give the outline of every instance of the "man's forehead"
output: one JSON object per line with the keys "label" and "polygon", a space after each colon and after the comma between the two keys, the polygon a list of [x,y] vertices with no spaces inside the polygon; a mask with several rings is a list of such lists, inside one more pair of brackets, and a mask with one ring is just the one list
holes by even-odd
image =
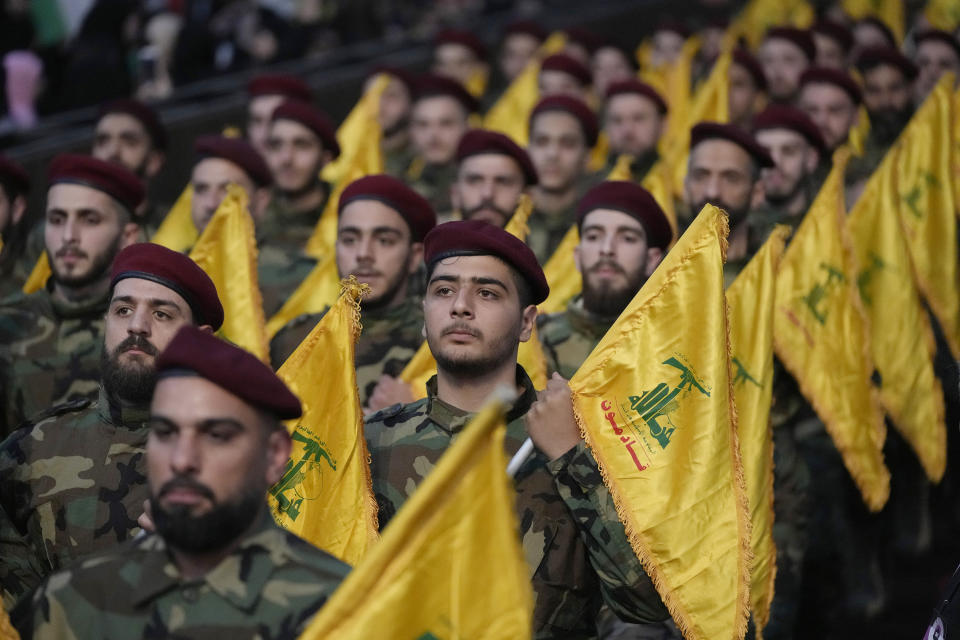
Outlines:
{"label": "man's forehead", "polygon": [[272,112],[281,103],[287,98],[278,94],[266,94],[253,97],[249,102],[249,111],[258,113],[262,115],[265,112]]}
{"label": "man's forehead", "polygon": [[425,116],[442,117],[452,115],[463,116],[463,110],[457,99],[451,96],[445,95],[428,95],[417,100],[414,106],[415,112],[421,117]]}
{"label": "man's forehead", "polygon": [[471,280],[481,278],[492,278],[500,280],[506,283],[510,278],[510,266],[498,257],[491,255],[463,255],[444,258],[437,262],[430,279],[435,279],[439,276],[456,278],[460,280]]}
{"label": "man's forehead", "polygon": [[760,130],[755,133],[755,137],[761,145],[769,148],[790,145],[804,144],[805,140],[801,134],[791,129],[781,127],[779,128],[769,128]]}
{"label": "man's forehead", "polygon": [[829,103],[844,102],[852,104],[852,101],[844,90],[832,84],[826,83],[809,83],[802,88],[800,98],[801,102],[822,104]]}
{"label": "man's forehead", "polygon": [[570,135],[577,135],[581,134],[579,122],[574,115],[559,110],[541,112],[534,117],[531,129],[536,134],[548,134],[557,136]]}
{"label": "man's forehead", "polygon": [[461,174],[503,175],[508,173],[513,174],[522,175],[522,170],[514,159],[503,153],[486,153],[474,154],[463,159],[460,164],[460,170]]}
{"label": "man's forehead", "polygon": [[634,111],[645,110],[656,111],[657,107],[651,99],[637,93],[622,93],[609,97],[607,105],[607,110],[627,110]]}
{"label": "man's forehead", "polygon": [[112,197],[97,189],[83,184],[71,183],[56,183],[49,188],[47,196],[47,209],[54,207],[68,210],[87,209],[95,209],[106,213],[110,210],[113,203]]}
{"label": "man's forehead", "polygon": [[745,150],[735,143],[727,140],[717,138],[702,141],[693,148],[690,158],[692,166],[702,166],[719,170],[735,168],[746,171],[749,167],[751,160],[750,155]]}
{"label": "man's forehead", "polygon": [[392,207],[378,200],[372,199],[361,199],[348,203],[343,209],[339,217],[338,228],[342,229],[346,227],[362,229],[369,229],[381,227],[388,227],[401,232],[407,232],[408,228],[404,218]]}
{"label": "man's forehead", "polygon": [[319,139],[315,133],[308,127],[298,122],[288,119],[282,118],[272,122],[270,128],[270,137],[278,137],[286,139],[299,138],[303,138],[319,144]]}
{"label": "man's forehead", "polygon": [[98,133],[105,132],[113,132],[130,131],[147,136],[147,131],[141,121],[131,115],[124,113],[108,113],[99,119],[94,130]]}
{"label": "man's forehead", "polygon": [[151,415],[173,419],[180,424],[195,423],[211,419],[230,419],[246,425],[252,425],[258,414],[256,409],[237,396],[204,377],[188,371],[164,372],[158,379],[151,404]]}
{"label": "man's forehead", "polygon": [[123,298],[131,298],[135,300],[162,300],[172,302],[185,311],[189,306],[187,301],[177,292],[161,283],[144,278],[127,277],[117,282],[113,290],[112,299]]}
{"label": "man's forehead", "polygon": [[207,181],[229,182],[230,181],[250,181],[244,170],[238,165],[226,159],[218,157],[207,157],[198,161],[194,167],[192,175],[194,179],[203,179]]}
{"label": "man's forehead", "polygon": [[585,215],[581,226],[585,229],[592,226],[624,228],[630,228],[643,231],[643,227],[637,219],[621,211],[613,209],[600,208],[591,211]]}

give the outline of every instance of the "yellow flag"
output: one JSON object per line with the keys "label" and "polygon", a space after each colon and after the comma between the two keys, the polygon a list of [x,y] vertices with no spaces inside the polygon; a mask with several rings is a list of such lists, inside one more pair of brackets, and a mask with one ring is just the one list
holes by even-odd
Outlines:
{"label": "yellow flag", "polygon": [[960,4],[953,0],[928,0],[927,4],[924,10],[924,15],[932,28],[953,33],[960,25]]}
{"label": "yellow flag", "polygon": [[38,259],[30,273],[22,288],[23,293],[28,295],[40,290],[46,285],[48,279],[52,273],[48,257],[45,249]]}
{"label": "yellow flag", "polygon": [[841,0],[840,4],[845,14],[855,20],[867,17],[874,17],[878,19],[891,29],[898,43],[903,41],[905,31],[904,0]]}
{"label": "yellow flag", "polygon": [[884,408],[897,428],[917,454],[929,478],[938,482],[945,471],[946,459],[945,409],[941,387],[933,368],[935,345],[931,326],[912,275],[909,255],[897,211],[899,196],[897,168],[899,156],[907,140],[902,138],[887,154],[851,211],[847,223],[859,271],[857,281],[861,300],[870,320],[871,353],[880,375],[880,398]]}
{"label": "yellow flag", "polygon": [[224,308],[225,320],[219,335],[269,363],[269,354],[261,295],[258,284],[256,247],[253,221],[249,213],[246,192],[236,184],[230,184],[226,195],[190,253],[190,257],[209,275],[215,285]]}
{"label": "yellow flag", "polygon": [[[380,154],[380,131],[378,116],[381,96],[390,79],[386,74],[378,74],[337,130],[337,140],[341,149],[341,154],[337,159],[325,165],[321,172],[322,178],[332,184],[340,184],[351,168],[357,164],[370,164],[370,153]],[[380,173],[382,170],[368,170],[368,173]],[[377,165],[375,157],[372,162]],[[382,166],[382,159],[378,164]]]}
{"label": "yellow flag", "polygon": [[735,45],[737,40],[742,37],[747,41],[749,48],[754,49],[759,45],[765,33],[770,27],[788,25],[800,28],[808,28],[812,23],[815,17],[813,8],[807,0],[750,0],[726,30],[725,45]]}
{"label": "yellow flag", "polygon": [[668,104],[669,114],[666,131],[657,145],[662,155],[668,153],[675,141],[681,138],[688,122],[691,97],[691,77],[693,61],[700,46],[700,40],[696,35],[686,40],[677,59],[671,63],[665,64],[658,67],[641,68],[640,78],[656,88]]}
{"label": "yellow flag", "polygon": [[331,252],[321,258],[304,280],[291,295],[277,313],[269,319],[266,325],[266,332],[268,339],[272,339],[288,322],[302,315],[321,312],[335,302],[341,289],[335,255]]}
{"label": "yellow flag", "polygon": [[881,510],[889,495],[890,475],[884,463],[882,449],[885,438],[885,428],[877,391],[870,381],[873,368],[866,320],[858,295],[849,238],[844,225],[845,211],[843,187],[843,175],[850,153],[842,148],[834,157],[833,168],[794,236],[781,261],[777,285],[774,331],[775,351],[825,425],[869,508],[874,511]]}
{"label": "yellow flag", "polygon": [[483,120],[483,128],[503,133],[509,136],[519,145],[526,148],[528,140],[528,127],[529,115],[539,99],[538,78],[541,60],[546,57],[561,50],[566,43],[566,36],[561,32],[555,32],[540,46],[535,57],[511,83],[500,98],[492,105]]}
{"label": "yellow flag", "polygon": [[555,313],[563,310],[569,301],[579,294],[582,289],[582,280],[581,275],[575,264],[574,249],[579,243],[579,234],[577,225],[573,225],[564,236],[553,254],[543,268],[550,290],[548,297],[538,308],[539,312],[544,314]]}
{"label": "yellow flag", "polygon": [[372,638],[401,638],[425,640],[442,638],[501,639],[530,639],[533,621],[533,593],[519,543],[513,505],[515,498],[506,470],[504,408],[500,402],[483,410],[467,426],[386,528],[381,540],[358,566],[351,572],[301,635],[301,640],[336,638],[340,640],[366,640]]}
{"label": "yellow flag", "polygon": [[4,608],[0,606],[0,640],[20,640],[20,637],[17,631],[13,628],[8,615]]}
{"label": "yellow flag", "polygon": [[850,131],[848,135],[848,143],[851,148],[854,155],[858,156],[862,156],[865,148],[864,146],[870,130],[870,122],[868,113],[865,106],[861,105],[858,110],[858,118],[857,123]]}
{"label": "yellow flag", "polygon": [[738,432],[748,504],[750,508],[752,553],[750,601],[758,636],[768,622],[776,572],[776,549],[772,535],[774,521],[773,496],[773,441],[769,418],[772,396],[773,362],[773,322],[777,267],[790,229],[784,226],[777,226],[766,242],[729,287],[726,293],[729,307],[734,399],[737,411]]}
{"label": "yellow flag", "polygon": [[957,203],[953,183],[956,178],[951,162],[956,152],[951,141],[952,123],[956,115],[953,111],[953,73],[946,73],[913,116],[900,138],[903,144],[896,167],[898,184],[900,217],[909,249],[915,276],[920,290],[941,325],[954,358],[960,360],[960,274],[958,270],[957,231]]}
{"label": "yellow flag", "polygon": [[278,524],[351,565],[359,563],[378,539],[377,505],[373,492],[354,364],[355,345],[360,332],[360,296],[366,287],[351,277],[343,282],[343,292],[331,308],[280,368],[277,374],[303,402],[303,416],[287,423],[294,445],[283,476],[270,490],[268,501]]}
{"label": "yellow flag", "polygon": [[487,88],[489,74],[487,69],[481,67],[472,72],[470,76],[465,83],[465,87],[472,96],[478,99],[482,97],[485,93]]}
{"label": "yellow flag", "polygon": [[723,267],[728,225],[725,214],[711,204],[706,206],[570,381],[577,418],[613,498],[634,549],[686,640],[743,638],[746,627],[749,603],[750,523],[739,456],[731,384]]}
{"label": "yellow flag", "polygon": [[436,362],[425,339],[399,376],[399,379],[408,384],[415,399],[425,398],[427,394],[426,384],[432,376],[437,375]]}
{"label": "yellow flag", "polygon": [[192,185],[188,183],[162,222],[150,242],[162,245],[174,251],[185,252],[196,244],[199,235],[191,215],[192,191]]}

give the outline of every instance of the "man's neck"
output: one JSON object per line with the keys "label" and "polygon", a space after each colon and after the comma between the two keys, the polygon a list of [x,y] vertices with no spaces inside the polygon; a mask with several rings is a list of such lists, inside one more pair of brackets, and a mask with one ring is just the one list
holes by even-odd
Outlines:
{"label": "man's neck", "polygon": [[52,292],[52,296],[55,300],[69,304],[77,304],[100,299],[106,296],[110,286],[110,280],[105,278],[83,287],[68,287],[56,282],[54,284]]}
{"label": "man's neck", "polygon": [[749,248],[748,241],[748,225],[745,219],[736,225],[730,232],[728,236],[727,262],[733,262],[739,260],[747,256]]}
{"label": "man's neck", "polygon": [[806,211],[809,205],[809,200],[806,186],[799,188],[792,198],[785,203],[784,210],[789,216],[794,217],[803,215]]}
{"label": "man's neck", "polygon": [[212,551],[200,553],[188,553],[170,546],[170,551],[184,581],[190,582],[201,579],[215,568],[237,548],[249,532],[252,527],[256,525],[264,515],[261,511],[244,532],[223,548]]}
{"label": "man's neck", "polygon": [[437,383],[437,395],[440,400],[460,410],[472,413],[480,410],[490,399],[498,388],[505,386],[512,390],[516,390],[516,358],[514,353],[514,358],[508,359],[495,370],[478,377],[460,377],[453,375],[438,368]]}
{"label": "man's neck", "polygon": [[577,188],[572,184],[570,187],[564,190],[547,190],[537,187],[533,191],[533,200],[536,209],[547,214],[557,214],[566,210],[574,204],[577,198]]}
{"label": "man's neck", "polygon": [[315,187],[303,193],[292,196],[280,194],[281,202],[291,211],[295,213],[303,213],[320,207],[325,201],[327,194],[326,186],[322,183],[318,182]]}

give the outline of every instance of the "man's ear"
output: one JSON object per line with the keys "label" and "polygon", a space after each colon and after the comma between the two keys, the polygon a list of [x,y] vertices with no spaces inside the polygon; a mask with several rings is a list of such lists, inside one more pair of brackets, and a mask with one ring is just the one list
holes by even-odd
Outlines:
{"label": "man's ear", "polygon": [[215,333],[215,332],[212,326],[207,324],[202,324],[204,325],[198,325],[197,328],[198,329],[203,332],[211,334]]}
{"label": "man's ear", "polygon": [[536,305],[528,305],[523,311],[522,317],[521,332],[519,338],[520,342],[527,342],[531,337],[536,321],[537,314],[538,314]]}
{"label": "man's ear", "polygon": [[582,275],[583,273],[583,267],[581,261],[581,251],[580,253],[581,244],[579,243],[574,247],[573,252],[574,261],[577,271]]}
{"label": "man's ear", "polygon": [[814,172],[819,164],[820,158],[819,154],[815,148],[810,147],[807,151],[804,160],[804,167],[807,173],[809,174]]}
{"label": "man's ear", "polygon": [[409,274],[414,274],[420,267],[423,261],[424,250],[424,246],[422,242],[415,242],[411,244],[410,255],[408,259],[408,263],[407,270]]}
{"label": "man's ear", "polygon": [[145,173],[148,178],[152,178],[158,174],[162,168],[165,162],[165,156],[164,152],[158,150],[154,150],[148,153],[145,169]]}
{"label": "man's ear", "polygon": [[135,222],[128,222],[124,224],[121,232],[120,243],[120,250],[140,241],[141,228],[139,224]]}
{"label": "man's ear", "polygon": [[272,196],[272,190],[266,186],[255,189],[251,202],[251,213],[256,223],[263,221]]}
{"label": "man's ear", "polygon": [[751,210],[757,208],[763,204],[765,200],[765,191],[762,179],[758,178],[755,182],[752,189],[750,201]]}
{"label": "man's ear", "polygon": [[265,474],[267,483],[271,486],[277,483],[282,477],[288,461],[292,447],[291,438],[286,428],[281,428],[272,430],[267,439],[266,447],[267,457]]}
{"label": "man's ear", "polygon": [[659,265],[665,255],[664,250],[658,247],[649,247],[647,250],[647,259],[645,271],[645,275],[649,278]]}
{"label": "man's ear", "polygon": [[25,213],[27,206],[27,202],[25,196],[21,195],[17,195],[13,200],[11,208],[11,220],[14,226],[20,223]]}

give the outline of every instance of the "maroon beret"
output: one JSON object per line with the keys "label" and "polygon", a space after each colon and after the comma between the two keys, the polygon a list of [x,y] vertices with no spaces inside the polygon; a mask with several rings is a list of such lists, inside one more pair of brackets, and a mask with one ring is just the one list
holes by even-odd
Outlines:
{"label": "maroon beret", "polygon": [[29,192],[30,184],[30,180],[28,175],[21,166],[15,163],[0,153],[0,184],[5,185],[14,192],[14,195],[25,195]]}
{"label": "maroon beret", "polygon": [[299,77],[287,74],[265,74],[254,77],[248,84],[248,94],[252,97],[267,95],[277,95],[310,103],[313,99],[313,93],[307,84]]}
{"label": "maroon beret", "polygon": [[283,119],[295,121],[309,129],[320,139],[323,147],[331,152],[334,159],[340,156],[341,149],[337,140],[335,127],[327,115],[308,103],[296,100],[284,100],[273,112],[271,118],[272,122]]}
{"label": "maroon beret", "polygon": [[542,61],[540,71],[558,71],[574,77],[582,86],[589,86],[592,81],[592,74],[589,68],[573,57],[562,53],[558,53],[549,56]]}
{"label": "maroon beret", "polygon": [[661,207],[647,190],[637,184],[627,181],[604,181],[591,188],[580,200],[577,210],[577,226],[582,227],[584,218],[591,212],[598,209],[610,209],[622,212],[636,219],[644,228],[649,246],[667,249],[672,239],[672,230],[668,220]]}
{"label": "maroon beret", "polygon": [[564,31],[568,41],[572,44],[578,45],[586,49],[588,53],[592,55],[602,44],[602,39],[595,33],[587,29],[580,27],[571,27]]}
{"label": "maroon beret", "polygon": [[517,270],[530,286],[533,304],[539,304],[545,300],[549,293],[549,287],[542,269],[533,251],[522,241],[501,228],[479,220],[448,222],[437,226],[425,237],[424,260],[430,269],[437,261],[450,257],[466,255],[491,255],[499,258]]}
{"label": "maroon beret", "polygon": [[62,154],[55,157],[51,162],[48,169],[48,179],[51,186],[60,183],[69,183],[80,184],[101,191],[114,198],[132,214],[145,198],[145,187],[142,181],[134,174],[121,166],[88,156],[76,154]]}
{"label": "maroon beret", "polygon": [[157,360],[157,369],[160,378],[178,375],[189,372],[204,378],[239,398],[250,406],[284,420],[295,419],[302,415],[301,403],[279,377],[265,364],[248,352],[192,325],[186,325],[179,330]]}
{"label": "maroon beret", "polygon": [[215,135],[207,135],[197,138],[194,145],[195,150],[201,158],[220,158],[231,162],[239,166],[259,187],[266,187],[272,185],[273,178],[268,166],[260,154],[245,140],[238,138],[231,138]]}
{"label": "maroon beret", "polygon": [[109,114],[120,113],[128,115],[138,120],[151,138],[153,146],[162,150],[167,148],[167,135],[166,130],[155,111],[148,105],[138,100],[123,98],[104,103],[100,108],[98,118],[102,118]]}
{"label": "maroon beret", "polygon": [[129,246],[119,252],[113,262],[111,276],[111,288],[125,278],[134,278],[150,280],[170,289],[181,296],[189,305],[194,317],[194,324],[199,325],[207,324],[218,330],[223,323],[224,313],[215,285],[208,275],[190,258],[186,255],[153,243],[138,243]]}
{"label": "maroon beret", "polygon": [[591,109],[581,100],[572,96],[559,95],[543,98],[537,103],[531,113],[530,120],[531,127],[536,116],[542,113],[552,111],[563,111],[571,115],[578,120],[586,139],[587,146],[592,148],[597,142],[599,132],[597,118]]}
{"label": "maroon beret", "polygon": [[607,90],[606,95],[607,100],[616,95],[625,94],[633,94],[645,97],[652,101],[657,107],[661,114],[668,112],[668,105],[658,92],[652,87],[645,83],[635,79],[627,79],[611,83]]}
{"label": "maroon beret", "polygon": [[704,141],[714,139],[723,139],[738,145],[745,151],[763,168],[772,168],[774,164],[773,160],[766,148],[759,144],[752,135],[735,125],[712,122],[700,122],[691,129],[690,145],[691,153],[698,144]]}
{"label": "maroon beret", "polygon": [[789,41],[801,50],[810,62],[814,61],[816,57],[816,50],[814,41],[809,31],[792,27],[779,26],[768,29],[763,40],[778,39]]}
{"label": "maroon beret", "polygon": [[463,46],[471,50],[475,57],[481,61],[486,60],[488,53],[487,48],[481,40],[470,31],[455,29],[443,29],[436,34],[434,38],[434,48],[446,44],[455,44]]}
{"label": "maroon beret", "polygon": [[828,19],[822,18],[815,22],[811,29],[813,33],[823,35],[838,43],[845,53],[849,53],[854,44],[854,38],[853,34],[849,28],[842,24]]}
{"label": "maroon beret", "polygon": [[411,72],[403,68],[387,65],[377,65],[368,76],[368,78],[378,74],[383,74],[391,76],[401,82],[406,88],[411,97],[416,93],[417,86],[416,81],[416,76]]}
{"label": "maroon beret", "polygon": [[954,36],[947,32],[935,29],[930,29],[913,36],[917,47],[923,42],[928,41],[934,41],[943,43],[952,48],[958,58],[960,58],[960,43]]}
{"label": "maroon beret", "polygon": [[487,154],[493,154],[509,156],[517,163],[524,175],[525,181],[528,186],[538,184],[538,175],[528,153],[507,136],[500,133],[481,129],[471,129],[462,136],[457,149],[457,162],[459,163],[466,158],[474,155]]}
{"label": "maroon beret", "polygon": [[897,49],[892,47],[869,47],[861,51],[857,57],[856,66],[862,74],[882,65],[888,65],[896,68],[909,80],[915,79],[918,74],[918,69],[914,63]]}
{"label": "maroon beret", "polygon": [[827,147],[820,131],[814,122],[802,111],[796,108],[785,105],[771,104],[755,117],[753,121],[753,131],[772,129],[788,129],[801,135],[822,154],[827,153]]}
{"label": "maroon beret", "polygon": [[862,93],[858,84],[846,72],[837,69],[822,67],[809,67],[800,75],[800,87],[802,88],[810,84],[830,84],[843,90],[857,106],[862,102]]}
{"label": "maroon beret", "polygon": [[885,38],[887,39],[889,46],[896,47],[898,44],[897,38],[887,24],[875,16],[869,15],[870,16],[865,16],[856,21],[854,28],[863,25],[871,26],[881,31]]}
{"label": "maroon beret", "polygon": [[732,58],[732,63],[740,66],[746,70],[752,78],[755,84],[760,91],[766,91],[768,86],[765,74],[761,65],[754,55],[742,47],[738,47],[733,51]]}
{"label": "maroon beret", "polygon": [[422,242],[427,233],[436,226],[436,214],[428,201],[396,178],[383,174],[362,177],[349,184],[340,195],[338,210],[338,216],[348,204],[360,200],[376,200],[395,210],[406,222],[410,230],[413,241]]}
{"label": "maroon beret", "polygon": [[475,113],[479,107],[479,101],[467,91],[462,84],[453,79],[435,74],[428,73],[417,76],[415,98],[417,100],[437,96],[447,96],[456,99],[468,113]]}
{"label": "maroon beret", "polygon": [[539,24],[533,21],[527,20],[516,20],[507,25],[503,35],[507,36],[517,34],[523,34],[531,36],[541,42],[545,41],[548,36],[547,30]]}

